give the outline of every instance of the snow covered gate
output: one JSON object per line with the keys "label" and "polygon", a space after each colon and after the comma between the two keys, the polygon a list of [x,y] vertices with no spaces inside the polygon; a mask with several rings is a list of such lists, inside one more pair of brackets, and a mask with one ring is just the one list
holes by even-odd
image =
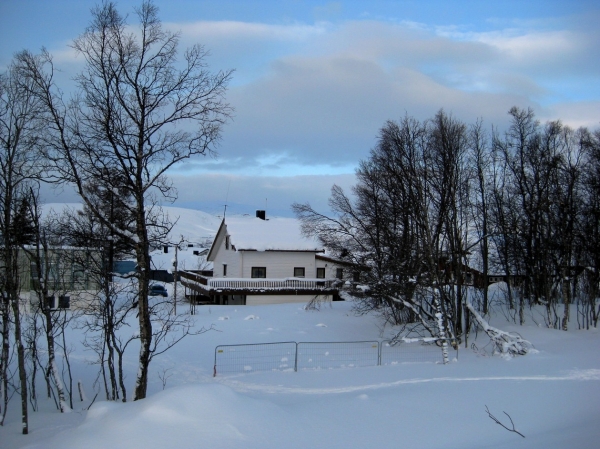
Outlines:
{"label": "snow covered gate", "polygon": [[[347,368],[384,365],[395,365],[405,363],[443,363],[441,347],[443,340],[435,338],[415,338],[390,341],[317,342],[283,342],[231,345],[220,345],[215,348],[214,367],[214,376],[218,374],[245,373],[263,371],[290,371]],[[458,357],[458,347],[456,346],[456,357]],[[453,348],[448,341],[448,349]]]}

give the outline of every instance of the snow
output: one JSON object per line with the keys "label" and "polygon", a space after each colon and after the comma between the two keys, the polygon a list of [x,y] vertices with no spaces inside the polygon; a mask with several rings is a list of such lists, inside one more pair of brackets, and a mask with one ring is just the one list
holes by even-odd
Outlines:
{"label": "snow", "polygon": [[226,217],[225,222],[227,228],[227,232],[231,237],[231,244],[235,246],[237,250],[255,250],[259,251],[272,250],[293,250],[322,251],[323,249],[315,239],[303,237],[301,233],[300,224],[299,220],[293,218],[273,217],[269,217],[265,220],[247,215],[235,215]]}
{"label": "snow", "polygon": [[[206,262],[205,255],[201,256],[193,255],[194,251],[210,248],[222,222],[222,218],[196,210],[167,206],[163,206],[162,210],[174,225],[167,239],[171,244],[166,254],[161,247],[151,252],[153,269],[173,271],[174,263],[174,245],[180,242],[183,237],[184,242],[180,245],[177,256],[178,270],[212,269],[212,263]],[[280,217],[268,217],[264,220],[248,215],[228,215],[225,220],[228,232],[231,236],[231,242],[239,250],[287,250],[324,251],[316,240],[302,236],[300,228],[300,223],[297,219]],[[51,210],[58,215],[66,210],[75,211],[84,209],[82,205],[77,203],[50,203],[43,206],[43,215],[48,216]],[[188,244],[194,245],[188,248]]]}
{"label": "snow", "polygon": [[[372,315],[355,316],[350,301],[324,305],[318,310],[306,310],[301,303],[264,306],[198,306],[195,328],[212,328],[210,332],[188,337],[166,353],[155,358],[150,366],[148,399],[125,403],[105,402],[97,380],[94,354],[82,346],[81,329],[68,329],[73,377],[82,381],[83,403],[74,385],[72,413],[59,414],[52,399],[45,399],[43,382],[38,383],[39,411],[30,411],[30,435],[21,435],[19,398],[13,394],[4,427],[0,427],[0,449],[137,448],[255,448],[266,449],[323,447],[334,448],[400,447],[415,448],[600,448],[600,356],[600,334],[598,330],[577,330],[575,310],[568,332],[540,327],[535,322],[536,310],[530,310],[525,327],[507,322],[500,308],[495,309],[487,328],[521,336],[535,347],[527,355],[505,358],[493,355],[495,349],[484,331],[469,336],[468,345],[450,353],[450,364],[396,362],[382,366],[293,371],[294,357],[281,356],[279,371],[260,371],[253,362],[245,362],[241,373],[213,377],[215,349],[218,345],[277,342],[328,342],[385,340],[396,334],[399,328],[385,327]],[[180,217],[170,239],[177,242],[182,235],[195,246],[178,251],[179,268],[200,263],[192,251],[214,238],[221,220],[194,210],[167,208],[170,218]],[[227,216],[228,227],[249,222],[266,231],[262,242],[254,238],[252,226],[240,226],[241,233],[232,232],[232,243],[242,249],[247,235],[252,237],[253,249],[283,249],[299,231],[296,220]],[[133,345],[125,353],[126,385],[132,394],[137,370],[137,346]],[[152,253],[157,269],[171,267],[174,256],[172,248],[168,254]],[[504,424],[510,426],[509,415],[525,439],[491,421],[485,407]],[[177,313],[188,314],[187,304],[178,304]],[[62,372],[62,360],[57,358],[56,370]],[[304,248],[317,248],[316,242],[308,242]],[[414,344],[414,338],[404,338],[403,344]],[[135,333],[135,318],[128,330]],[[172,285],[166,285],[172,299]],[[300,248],[294,240],[292,249]]]}
{"label": "snow", "polygon": [[[214,350],[217,345],[286,341],[302,342],[384,340],[398,329],[384,328],[373,315],[355,316],[349,302],[336,302],[317,311],[293,304],[231,308],[227,306],[197,306],[197,326],[214,327],[213,331],[190,337],[151,363],[149,397],[142,401],[123,403],[102,402],[102,391],[88,412],[89,400],[81,402],[75,391],[73,414],[58,414],[51,400],[39,399],[41,411],[31,412],[30,435],[20,435],[19,403],[11,402],[6,425],[0,429],[0,448],[136,448],[193,447],[270,449],[320,447],[343,448],[382,447],[443,448],[600,448],[600,367],[598,330],[562,332],[531,325],[522,327],[506,322],[500,311],[491,321],[496,327],[525,336],[539,352],[507,360],[492,355],[485,332],[469,338],[469,348],[460,347],[458,359],[448,365],[429,363],[398,363],[394,365],[299,371],[290,370],[259,372],[248,362],[243,373],[213,377]],[[81,346],[79,330],[71,330],[73,375],[81,380],[86,397],[93,398],[98,390],[94,383],[98,367],[88,364],[94,357]],[[137,353],[132,347],[126,355],[128,390],[133,391]],[[503,411],[510,415],[524,439],[491,421],[485,407],[505,424],[511,425]],[[167,369],[170,375],[164,392],[158,375]],[[186,305],[180,304],[177,310],[187,314]],[[292,363],[282,356],[281,364]]]}

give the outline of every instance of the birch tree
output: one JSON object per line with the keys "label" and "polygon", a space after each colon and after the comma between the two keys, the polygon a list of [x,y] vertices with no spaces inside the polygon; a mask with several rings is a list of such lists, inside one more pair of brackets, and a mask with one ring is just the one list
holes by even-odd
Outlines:
{"label": "birch tree", "polygon": [[0,233],[2,237],[2,245],[0,251],[0,287],[1,299],[0,311],[2,342],[0,361],[0,383],[1,413],[0,423],[2,423],[6,412],[8,392],[8,358],[10,349],[9,336],[11,317],[11,311],[14,334],[14,340],[17,349],[22,411],[23,433],[28,433],[27,403],[27,376],[25,371],[24,348],[22,337],[20,295],[22,276],[19,267],[21,248],[31,237],[31,228],[25,215],[31,190],[39,179],[44,167],[38,151],[41,122],[42,103],[32,92],[31,85],[20,76],[18,65],[14,61],[6,73],[0,75]]}
{"label": "birch tree", "polygon": [[[158,8],[150,2],[144,2],[136,11],[139,27],[132,29],[113,3],[106,2],[92,10],[92,21],[84,33],[74,41],[73,48],[85,60],[85,68],[76,78],[78,92],[67,104],[54,84],[52,57],[45,52],[38,56],[25,52],[20,55],[21,63],[36,86],[36,93],[46,106],[48,139],[46,143],[47,157],[53,162],[56,176],[73,185],[89,210],[118,236],[134,248],[139,271],[137,296],[140,342],[139,365],[133,399],[143,399],[146,395],[153,334],[148,293],[150,270],[150,248],[153,237],[160,239],[169,229],[156,205],[160,199],[173,200],[177,195],[166,175],[170,168],[194,156],[211,154],[220,138],[222,127],[230,119],[231,108],[223,99],[232,71],[209,72],[206,62],[207,51],[199,44],[184,51],[182,61],[177,61],[179,34],[164,30],[158,17]],[[107,219],[95,205],[85,187],[89,179],[108,189],[123,188],[132,199],[129,212],[134,219],[133,231],[121,228]],[[108,174],[115,172],[122,174],[116,179]]]}

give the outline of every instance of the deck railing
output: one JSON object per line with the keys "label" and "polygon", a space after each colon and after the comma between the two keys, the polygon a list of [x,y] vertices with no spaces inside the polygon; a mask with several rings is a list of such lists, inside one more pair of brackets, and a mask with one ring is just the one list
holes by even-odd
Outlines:
{"label": "deck railing", "polygon": [[208,279],[208,286],[214,289],[300,289],[308,289],[313,290],[323,288],[331,288],[335,280],[319,279],[299,279],[295,278],[277,279],[220,279]]}
{"label": "deck railing", "polygon": [[310,290],[329,289],[334,288],[337,279],[312,279],[290,278],[277,279],[273,278],[212,278],[189,272],[180,272],[181,277],[195,282],[210,290],[219,290],[223,289],[230,290],[245,290],[249,289],[258,290]]}

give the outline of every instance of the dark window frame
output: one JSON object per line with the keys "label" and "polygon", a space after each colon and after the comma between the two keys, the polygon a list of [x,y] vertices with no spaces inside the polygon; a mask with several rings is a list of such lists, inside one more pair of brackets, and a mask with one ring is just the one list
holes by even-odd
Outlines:
{"label": "dark window frame", "polygon": [[316,272],[316,278],[319,279],[325,279],[325,275],[326,271],[324,267],[317,267]]}
{"label": "dark window frame", "polygon": [[[305,276],[305,267],[294,267],[294,272],[293,277],[304,278]],[[302,272],[301,273],[301,274],[298,273]]]}
{"label": "dark window frame", "polygon": [[255,266],[251,267],[251,278],[257,278],[262,279],[266,278],[266,267],[253,267]]}

